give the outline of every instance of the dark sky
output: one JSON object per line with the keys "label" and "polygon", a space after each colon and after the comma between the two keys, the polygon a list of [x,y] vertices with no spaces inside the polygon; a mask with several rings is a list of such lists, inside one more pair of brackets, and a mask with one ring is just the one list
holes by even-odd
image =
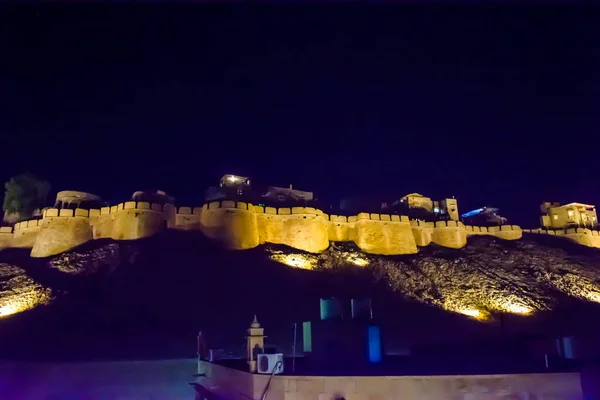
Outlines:
{"label": "dark sky", "polygon": [[598,7],[575,5],[528,6],[463,4],[459,6],[371,5],[300,6],[296,5],[233,6],[185,5],[56,6],[0,8],[0,179],[5,180],[17,173],[30,170],[52,181],[55,190],[69,189],[91,191],[118,202],[140,188],[161,188],[177,196],[179,203],[200,204],[204,189],[225,173],[246,174],[262,184],[288,184],[328,197],[366,194],[379,198],[418,192],[437,198],[456,195],[461,212],[484,204],[496,206],[515,223],[535,224],[542,200],[600,202],[598,143],[600,104],[600,15]]}

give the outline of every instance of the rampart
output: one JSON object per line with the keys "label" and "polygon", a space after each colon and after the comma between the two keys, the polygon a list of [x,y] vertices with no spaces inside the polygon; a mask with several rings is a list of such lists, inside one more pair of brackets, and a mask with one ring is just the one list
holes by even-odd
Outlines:
{"label": "rampart", "polygon": [[[328,215],[317,209],[308,207],[279,208],[256,206],[249,203],[223,200],[212,202],[201,207],[175,207],[169,204],[130,201],[99,209],[46,209],[41,219],[17,223],[13,228],[3,228],[0,232],[0,247],[19,247],[32,248],[31,255],[35,257],[45,257],[61,253],[94,239],[134,240],[152,236],[165,228],[202,231],[206,236],[220,242],[225,248],[237,250],[253,248],[264,243],[284,244],[297,249],[315,253],[324,251],[332,241],[354,241],[359,248],[368,253],[386,255],[415,254],[418,247],[428,246],[432,243],[449,248],[463,248],[469,235],[490,235],[509,240],[520,239],[522,230],[517,226],[485,227],[464,226],[461,222],[450,221],[426,222],[414,220],[410,222],[407,216],[362,213],[352,216]],[[596,240],[600,241],[596,231]]]}
{"label": "rampart", "polygon": [[592,230],[585,228],[572,228],[570,229],[555,230],[537,229],[524,229],[523,232],[527,233],[547,235],[563,237],[585,246],[589,247],[600,248],[600,232],[596,230]]}
{"label": "rampart", "polygon": [[89,211],[78,208],[74,210],[70,209],[49,209],[45,210],[39,225],[39,232],[32,247],[31,257],[42,257],[59,254],[82,244],[92,239],[92,231],[89,221]]}

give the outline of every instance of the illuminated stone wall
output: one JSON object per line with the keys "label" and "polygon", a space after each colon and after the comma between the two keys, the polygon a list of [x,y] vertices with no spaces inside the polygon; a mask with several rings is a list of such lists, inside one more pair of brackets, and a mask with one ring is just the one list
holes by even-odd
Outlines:
{"label": "illuminated stone wall", "polygon": [[10,247],[19,248],[31,248],[34,244],[40,231],[40,220],[31,220],[15,223],[13,231],[13,238],[12,243]]}
{"label": "illuminated stone wall", "polygon": [[257,221],[255,212],[252,205],[244,202],[224,201],[220,202],[213,202],[204,206],[200,214],[200,226],[205,235],[213,239],[220,241],[226,248],[238,250],[239,249],[248,249],[258,246],[259,240]]}
{"label": "illuminated stone wall", "polygon": [[415,241],[416,245],[421,247],[428,246],[432,240],[432,236],[435,225],[433,222],[428,222],[417,220],[411,220],[410,223],[412,231]]}
{"label": "illuminated stone wall", "polygon": [[519,226],[515,225],[501,225],[503,226],[487,227],[465,226],[467,236],[478,235],[489,235],[497,237],[506,240],[517,240],[522,238],[523,230]]}
{"label": "illuminated stone wall", "polygon": [[417,248],[408,217],[404,216],[360,213],[357,217],[348,217],[349,224],[351,221],[355,226],[349,231],[349,239],[355,242],[359,248],[366,252],[374,254],[390,255],[399,254],[413,254],[417,252]]}
{"label": "illuminated stone wall", "polygon": [[73,210],[69,209],[49,209],[44,212],[43,218],[40,222],[40,230],[31,251],[31,257],[44,257],[59,254],[93,239],[92,230],[89,221],[89,210],[77,209]]}
{"label": "illuminated stone wall", "polygon": [[328,220],[322,212],[310,207],[298,207],[273,209],[267,206],[263,213],[262,207],[255,207],[254,211],[256,214],[258,229],[258,238],[260,243],[268,243],[285,244],[295,248],[311,252],[321,252],[329,247]]}
{"label": "illuminated stone wall", "polygon": [[143,202],[136,203],[132,201],[119,204],[117,207],[117,212],[113,222],[112,239],[119,240],[133,240],[152,236],[163,229],[165,220],[162,211],[162,206],[159,204]]}
{"label": "illuminated stone wall", "polygon": [[560,230],[528,229],[524,229],[523,232],[537,234],[556,236],[563,237],[585,246],[590,247],[600,248],[600,231],[592,230],[585,228],[571,228],[573,229]]}
{"label": "illuminated stone wall", "polygon": [[180,230],[200,230],[201,228],[200,221],[202,208],[200,207],[193,208],[189,207],[179,207],[174,215],[175,222],[172,227],[169,223],[169,227]]}
{"label": "illuminated stone wall", "polygon": [[463,248],[466,244],[466,230],[464,226],[461,222],[451,221],[436,221],[431,237],[431,241],[436,244],[446,247],[453,248]]}

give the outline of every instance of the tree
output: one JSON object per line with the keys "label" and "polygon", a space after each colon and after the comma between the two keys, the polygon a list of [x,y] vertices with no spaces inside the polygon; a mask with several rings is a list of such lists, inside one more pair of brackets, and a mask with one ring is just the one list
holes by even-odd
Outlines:
{"label": "tree", "polygon": [[31,218],[35,209],[43,207],[46,203],[46,199],[51,187],[50,182],[39,179],[29,172],[12,177],[9,181],[5,183],[5,194],[3,208],[6,214],[17,214],[19,220],[27,219]]}

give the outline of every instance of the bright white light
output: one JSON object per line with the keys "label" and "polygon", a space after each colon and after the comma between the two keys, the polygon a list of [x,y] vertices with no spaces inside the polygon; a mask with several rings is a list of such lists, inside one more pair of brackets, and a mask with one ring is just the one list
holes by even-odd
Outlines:
{"label": "bright white light", "polygon": [[14,303],[13,303],[2,307],[0,307],[0,317],[6,316],[9,315],[14,314],[20,311],[18,305]]}
{"label": "bright white light", "polygon": [[236,181],[236,177],[234,176],[229,176],[228,179],[230,182],[234,182]]}
{"label": "bright white light", "polygon": [[480,311],[476,309],[459,309],[458,312],[465,315],[476,318],[480,319],[482,315]]}

